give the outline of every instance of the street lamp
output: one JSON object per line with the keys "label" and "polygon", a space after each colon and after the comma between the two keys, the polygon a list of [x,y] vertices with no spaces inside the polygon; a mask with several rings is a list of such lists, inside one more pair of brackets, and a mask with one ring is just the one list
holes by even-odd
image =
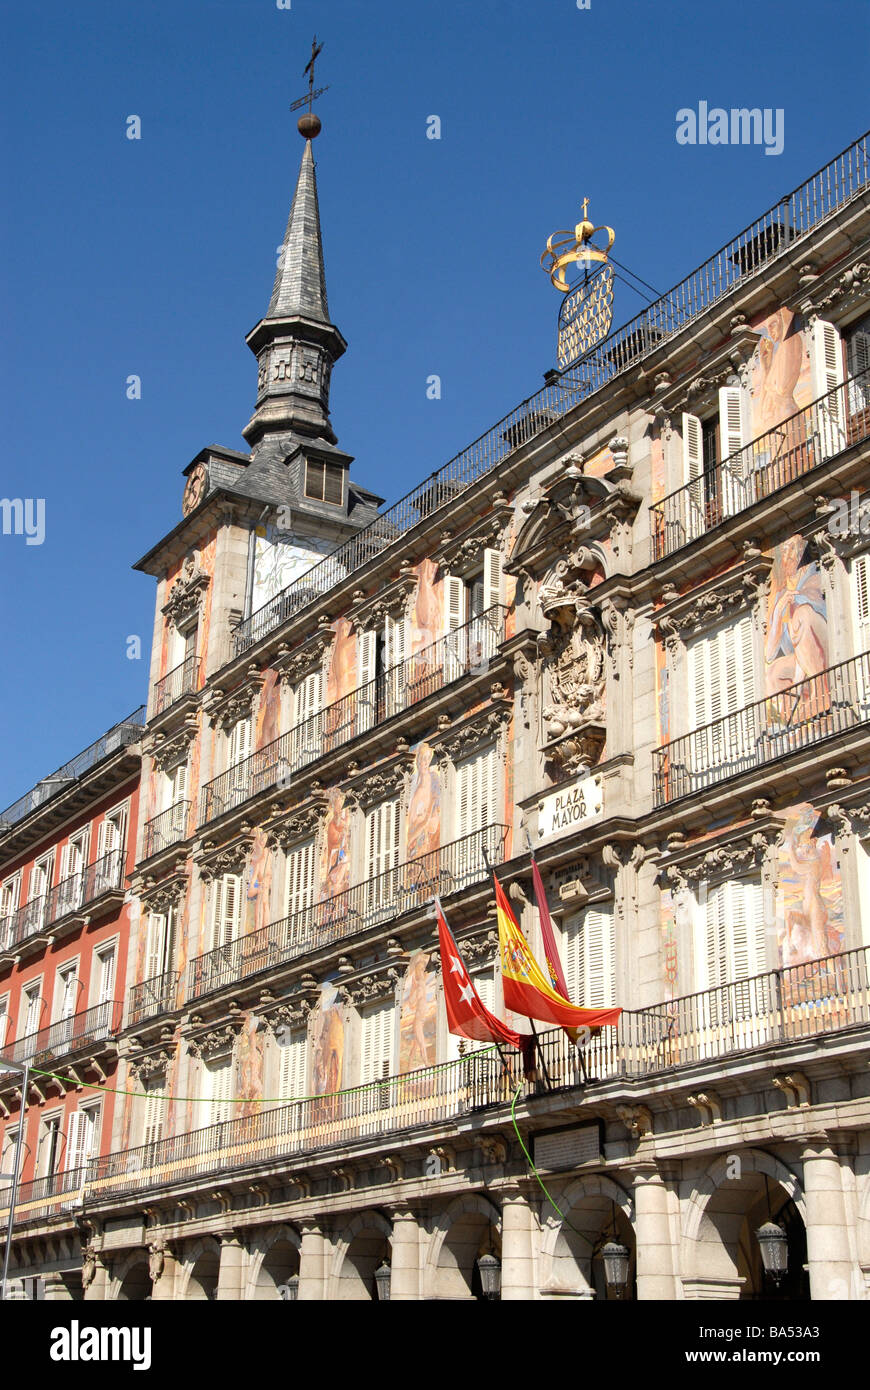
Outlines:
{"label": "street lamp", "polygon": [[765,1173],[765,1183],[768,1211],[768,1220],[755,1233],[759,1244],[764,1272],[768,1275],[777,1287],[787,1273],[788,1261],[788,1244],[786,1232],[782,1226],[773,1221],[770,1198],[769,1179]]}
{"label": "street lamp", "polygon": [[485,1300],[494,1301],[500,1299],[501,1283],[501,1266],[499,1260],[493,1253],[489,1252],[479,1256],[476,1263],[480,1277],[483,1296]]}
{"label": "street lamp", "polygon": [[294,1301],[298,1300],[299,1274],[294,1274],[283,1284],[279,1286],[279,1292],[282,1300],[287,1301]]}
{"label": "street lamp", "polygon": [[621,1299],[626,1291],[629,1282],[630,1254],[629,1249],[612,1237],[602,1248],[600,1253],[604,1264],[605,1282],[608,1290],[613,1292],[617,1299]]}
{"label": "street lamp", "polygon": [[378,1301],[389,1301],[391,1290],[391,1267],[385,1257],[381,1264],[375,1272],[374,1276]]}
{"label": "street lamp", "polygon": [[25,1113],[29,1088],[29,1066],[0,1057],[0,1068],[18,1072],[22,1077],[19,1123],[15,1152],[13,1171],[10,1175],[0,1175],[0,1177],[11,1177],[11,1183],[6,1242],[3,1261],[2,1280],[0,1280],[0,1301],[6,1301],[8,1297],[8,1274],[11,1251],[15,1212],[21,1169],[25,1123]]}

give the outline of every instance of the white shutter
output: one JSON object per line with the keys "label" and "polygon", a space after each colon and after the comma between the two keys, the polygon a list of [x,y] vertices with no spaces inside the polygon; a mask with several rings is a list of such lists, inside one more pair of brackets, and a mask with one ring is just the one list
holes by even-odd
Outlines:
{"label": "white shutter", "polygon": [[[826,396],[843,382],[842,353],[840,335],[832,323],[816,319],[812,332],[813,398]],[[818,420],[821,459],[827,458],[841,451],[845,445],[842,392],[837,392],[824,400],[818,409]]]}
{"label": "white shutter", "polygon": [[395,1011],[393,1002],[388,1002],[365,1012],[362,1017],[362,1068],[361,1083],[365,1084],[390,1076],[393,1070],[393,1038]]}
{"label": "white shutter", "polygon": [[309,673],[299,685],[296,692],[295,722],[299,724],[319,713],[322,706],[323,669],[319,667],[316,671]]}
{"label": "white shutter", "polygon": [[[475,987],[485,1008],[494,1014],[495,994],[495,979],[492,970],[485,973],[470,976],[471,982]],[[486,1040],[466,1040],[465,1049],[466,1053],[477,1050],[490,1045]],[[458,1056],[458,1046],[454,1054]],[[459,1038],[454,1041],[458,1044]]]}
{"label": "white shutter", "polygon": [[97,1003],[105,1003],[111,1001],[114,997],[116,965],[116,953],[114,947],[102,951],[99,955],[99,974],[98,987],[99,991]]}
{"label": "white shutter", "polygon": [[466,623],[466,590],[462,579],[455,576],[447,576],[444,581],[444,602],[446,653],[444,666],[446,683],[458,678],[465,670],[465,651],[466,633],[457,631]]}
{"label": "white shutter", "polygon": [[123,812],[119,811],[106,816],[100,824],[98,835],[97,858],[99,860],[121,849],[122,841]]}
{"label": "white shutter", "polygon": [[86,1165],[94,1152],[96,1141],[99,1106],[78,1109],[70,1114],[65,1168],[68,1173]]}
{"label": "white shutter", "polygon": [[457,764],[459,838],[463,838],[486,826],[497,822],[497,766],[496,748],[492,746]]}
{"label": "white shutter", "polygon": [[227,771],[242,762],[249,756],[251,739],[251,718],[240,719],[233,727],[228,740],[227,761]]}
{"label": "white shutter", "polygon": [[19,1036],[27,1036],[38,1031],[42,1004],[39,983],[32,988],[23,990],[23,996],[25,1007],[22,1017],[23,1027]]}
{"label": "white shutter", "polygon": [[854,558],[852,562],[852,583],[854,607],[860,650],[866,650],[870,629],[870,556],[863,554]]}
{"label": "white shutter", "polygon": [[753,627],[751,615],[745,614],[734,622],[695,639],[688,644],[690,683],[690,708],[694,715],[696,729],[753,703],[755,697],[753,646]]}
{"label": "white shutter", "polygon": [[701,420],[697,416],[683,412],[682,417],[682,433],[683,479],[684,483],[688,483],[702,474],[703,470],[703,453]]}
{"label": "white shutter", "polygon": [[861,380],[849,382],[849,408],[852,415],[862,412],[870,408],[870,332],[857,330],[847,338],[847,368],[850,379],[860,374]]}
{"label": "white shutter", "polygon": [[377,695],[375,684],[378,634],[373,629],[359,633],[357,640],[358,678],[360,688],[356,696],[357,702],[356,732],[363,732],[373,727],[376,719]]}
{"label": "white shutter", "polygon": [[763,909],[763,890],[760,880],[748,879],[719,883],[708,890],[704,917],[705,933],[704,957],[706,972],[705,988],[713,988],[736,982],[763,973],[766,967],[765,928]]}
{"label": "white shutter", "polygon": [[73,965],[63,970],[58,972],[58,986],[59,994],[57,1019],[62,1020],[71,1017],[75,1012],[77,997],[77,967]]}
{"label": "white shutter", "polygon": [[241,913],[242,883],[241,876],[230,874],[216,880],[213,888],[214,896],[212,942],[212,949],[231,943],[238,935]]}
{"label": "white shutter", "polygon": [[151,979],[163,973],[166,959],[167,919],[164,914],[151,913],[148,919],[144,968],[144,980]]}
{"label": "white shutter", "polygon": [[147,1144],[154,1143],[161,1139],[163,1131],[166,1108],[166,1092],[164,1087],[148,1088],[147,1096],[143,1106],[144,1113],[142,1143]]}
{"label": "white shutter", "polygon": [[188,771],[187,762],[185,761],[176,766],[168,775],[169,795],[170,795],[169,806],[174,806],[185,800],[187,792],[187,777]]}
{"label": "white shutter", "polygon": [[401,665],[407,658],[408,640],[408,626],[406,617],[403,615],[398,618],[387,616],[384,628],[384,669],[386,674],[385,689],[385,717],[389,718],[395,712],[404,708],[407,702],[407,674]]}
{"label": "white shutter", "polygon": [[315,859],[315,837],[293,847],[288,853],[286,860],[286,905],[285,916],[292,917],[310,907],[314,897]]}
{"label": "white shutter", "polygon": [[720,457],[724,460],[739,452],[743,447],[744,441],[743,434],[742,411],[743,392],[739,386],[728,386],[719,389],[719,411]]}
{"label": "white shutter", "polygon": [[500,550],[492,548],[486,548],[484,554],[483,599],[483,610],[487,611],[494,606],[502,602],[502,559]]}
{"label": "white shutter", "polygon": [[578,1006],[592,1008],[611,1007],[615,1002],[615,938],[614,915],[611,905],[603,907],[590,907],[566,922],[563,928],[563,962],[570,1001]]}
{"label": "white shutter", "polygon": [[399,861],[401,820],[399,798],[394,798],[380,803],[366,815],[366,875],[370,886],[370,905],[383,896],[381,890],[372,886],[372,879],[396,867]]}
{"label": "white shutter", "polygon": [[0,999],[0,1052],[5,1047],[9,1027],[10,1019],[8,1010],[9,1002],[9,996],[7,995]]}
{"label": "white shutter", "polygon": [[302,1099],[307,1096],[306,1073],[306,1034],[299,1032],[291,1035],[279,1043],[279,1095],[283,1100]]}
{"label": "white shutter", "polygon": [[212,1125],[220,1123],[232,1117],[233,1078],[234,1070],[231,1056],[219,1062],[205,1065],[204,1092],[210,1103],[200,1107],[207,1113],[203,1124]]}

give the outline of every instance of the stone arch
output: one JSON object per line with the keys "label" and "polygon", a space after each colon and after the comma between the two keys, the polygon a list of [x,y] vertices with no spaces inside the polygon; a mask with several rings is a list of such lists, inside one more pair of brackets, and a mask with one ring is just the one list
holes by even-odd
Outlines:
{"label": "stone arch", "polygon": [[280,1224],[263,1231],[255,1240],[255,1248],[250,1250],[246,1286],[246,1297],[251,1300],[272,1301],[280,1299],[279,1288],[294,1274],[299,1274],[301,1238],[294,1228],[286,1224]]}
{"label": "stone arch", "polygon": [[214,1237],[203,1237],[193,1242],[185,1251],[179,1290],[177,1296],[177,1300],[194,1301],[211,1301],[216,1298],[220,1264],[220,1245]]}
{"label": "stone arch", "polygon": [[[680,1254],[680,1270],[686,1297],[738,1298],[747,1287],[747,1251],[741,1244],[741,1234],[755,1207],[759,1224],[765,1219],[763,1204],[766,1200],[765,1178],[784,1192],[805,1227],[806,1207],[802,1186],[797,1176],[777,1157],[759,1149],[747,1149],[724,1155],[716,1159],[701,1176],[685,1181],[681,1195],[683,1209]],[[783,1202],[773,1192],[774,1215]]]}
{"label": "stone arch", "polygon": [[112,1275],[107,1288],[107,1301],[144,1301],[152,1296],[152,1284],[147,1250],[139,1248],[130,1251],[121,1260],[113,1262]]}
{"label": "stone arch", "polygon": [[[546,1202],[547,1213],[543,1220],[540,1253],[540,1291],[545,1296],[572,1296],[579,1299],[591,1299],[603,1295],[601,1271],[592,1268],[596,1257],[596,1244],[615,1210],[619,1214],[616,1221],[616,1234],[634,1254],[634,1205],[631,1195],[605,1174],[587,1174],[572,1180],[556,1199],[565,1215],[564,1219]],[[572,1213],[578,1213],[579,1220],[572,1219]]]}
{"label": "stone arch", "polygon": [[327,1301],[363,1301],[374,1298],[373,1282],[375,1269],[381,1264],[386,1249],[392,1245],[392,1227],[383,1215],[374,1208],[354,1216],[337,1237],[327,1283]]}
{"label": "stone arch", "polygon": [[[422,1276],[423,1299],[450,1298],[471,1298],[471,1267],[478,1251],[473,1249],[475,1228],[482,1234],[488,1227],[496,1233],[500,1244],[501,1226],[501,1212],[488,1198],[481,1194],[471,1193],[455,1199],[436,1218],[425,1255]],[[451,1244],[458,1243],[458,1249],[451,1252],[453,1258],[442,1265],[445,1243]],[[438,1276],[443,1267],[449,1270],[449,1276]],[[439,1292],[439,1284],[444,1286]]]}

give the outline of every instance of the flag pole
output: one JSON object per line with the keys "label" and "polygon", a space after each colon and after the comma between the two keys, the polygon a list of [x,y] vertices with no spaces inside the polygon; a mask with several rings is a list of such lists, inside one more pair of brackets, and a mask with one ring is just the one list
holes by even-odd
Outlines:
{"label": "flag pole", "polygon": [[[493,1039],[493,1043],[497,1050],[505,1072],[512,1076],[513,1074],[504,1053],[503,1054],[501,1045],[497,1039]],[[443,916],[443,909],[440,902],[440,897],[436,894],[431,901],[437,912],[440,912]]]}
{"label": "flag pole", "polygon": [[[529,1021],[537,1055],[539,1057],[548,1089],[553,1089],[546,1063],[540,1044],[538,1033],[533,1019],[527,1016]],[[482,852],[486,869],[496,882],[495,871],[490,861],[485,841],[482,845]]]}

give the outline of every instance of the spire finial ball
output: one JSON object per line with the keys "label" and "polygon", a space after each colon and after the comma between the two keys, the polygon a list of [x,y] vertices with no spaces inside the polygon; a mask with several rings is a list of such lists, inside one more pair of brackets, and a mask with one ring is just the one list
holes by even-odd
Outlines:
{"label": "spire finial ball", "polygon": [[321,122],[318,116],[312,112],[306,112],[298,120],[297,125],[300,135],[307,140],[316,138],[319,134],[322,128]]}

